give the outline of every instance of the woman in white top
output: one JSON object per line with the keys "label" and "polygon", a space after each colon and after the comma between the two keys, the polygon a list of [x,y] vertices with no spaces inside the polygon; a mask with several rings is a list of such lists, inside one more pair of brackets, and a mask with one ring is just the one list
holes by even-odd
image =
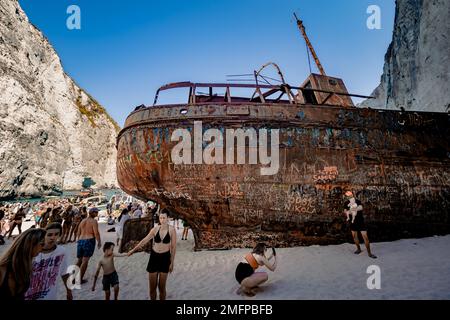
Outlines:
{"label": "woman in white top", "polygon": [[[268,274],[265,272],[255,272],[259,266],[266,266],[271,272],[275,271],[277,263],[275,248],[272,248],[272,253],[267,259],[266,254],[267,248],[264,243],[258,243],[250,254],[249,252],[238,265],[235,272],[235,278],[241,286],[237,293],[242,292],[249,296],[255,296],[255,289],[260,285],[268,280]],[[272,262],[270,260],[274,258]]]}

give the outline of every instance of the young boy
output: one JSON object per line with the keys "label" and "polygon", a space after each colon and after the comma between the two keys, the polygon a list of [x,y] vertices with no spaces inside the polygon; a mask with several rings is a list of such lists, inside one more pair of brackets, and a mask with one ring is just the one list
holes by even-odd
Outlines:
{"label": "young boy", "polygon": [[25,300],[57,300],[58,283],[56,278],[61,277],[63,283],[66,289],[66,294],[67,300],[72,300],[73,298],[71,289],[67,285],[67,281],[70,276],[67,269],[67,256],[64,247],[57,245],[57,240],[60,236],[62,231],[62,226],[58,223],[51,223],[46,227],[45,244],[42,251],[33,259],[32,274],[29,288],[25,295]]}
{"label": "young boy", "polygon": [[115,245],[111,242],[106,242],[103,248],[104,254],[103,258],[99,261],[92,288],[92,291],[95,291],[96,282],[101,268],[103,268],[103,278],[102,282],[105,293],[105,300],[110,300],[110,288],[113,287],[115,300],[118,300],[119,286],[119,279],[114,264],[114,257],[124,257],[128,255],[126,253],[122,254],[114,253],[114,249]]}

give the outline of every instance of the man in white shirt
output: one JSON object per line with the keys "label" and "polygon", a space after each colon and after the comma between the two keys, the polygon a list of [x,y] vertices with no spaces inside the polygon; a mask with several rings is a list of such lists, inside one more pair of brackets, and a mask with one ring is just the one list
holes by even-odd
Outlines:
{"label": "man in white shirt", "polygon": [[33,260],[33,265],[30,286],[25,295],[25,300],[57,300],[58,278],[61,277],[67,292],[67,300],[73,300],[72,292],[67,286],[67,280],[69,277],[67,270],[67,257],[64,247],[57,245],[57,241],[62,231],[62,226],[58,223],[52,223],[46,227],[45,244],[42,251]]}

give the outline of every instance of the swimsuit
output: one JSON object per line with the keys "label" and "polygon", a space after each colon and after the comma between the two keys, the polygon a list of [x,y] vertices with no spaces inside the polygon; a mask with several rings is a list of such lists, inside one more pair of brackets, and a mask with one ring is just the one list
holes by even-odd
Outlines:
{"label": "swimsuit", "polygon": [[259,266],[259,265],[253,255],[253,254],[250,253],[245,256],[247,263],[242,262],[238,264],[238,265],[235,272],[235,277],[239,284],[246,278],[252,275]]}
{"label": "swimsuit", "polygon": [[116,271],[113,271],[115,272],[105,275],[103,275],[102,283],[103,285],[103,290],[105,291],[109,291],[111,287],[115,287],[114,286],[119,284],[119,279],[118,275]]}
{"label": "swimsuit", "polygon": [[240,262],[237,267],[235,273],[235,277],[239,284],[246,278],[250,276],[254,273],[254,269],[247,263]]}
{"label": "swimsuit", "polygon": [[170,251],[168,251],[163,253],[159,253],[155,252],[152,248],[150,255],[149,261],[147,267],[147,272],[152,273],[158,272],[163,273],[168,273],[171,261],[171,255]]}
{"label": "swimsuit", "polygon": [[82,239],[78,240],[77,245],[77,258],[89,257],[93,257],[92,256],[95,250],[95,246],[96,242],[95,238],[90,238],[92,239]]}
{"label": "swimsuit", "polygon": [[[152,247],[149,260],[147,267],[147,272],[152,273],[159,272],[164,273],[168,273],[171,261],[171,255],[170,250],[162,253],[159,253],[153,250]],[[170,228],[167,232],[166,236],[162,240],[159,233],[160,229],[159,229],[154,239],[155,243],[160,243],[169,244],[171,239],[170,236]]]}
{"label": "swimsuit", "polygon": [[357,214],[353,223],[351,223],[350,228],[353,231],[367,231],[367,227],[366,227],[362,213],[359,211]]}
{"label": "swimsuit", "polygon": [[[168,230],[166,234],[166,235],[162,241],[162,243],[167,244],[169,244],[171,239],[170,236],[170,230]],[[160,227],[154,239],[155,243],[161,243],[160,230],[161,229]]]}

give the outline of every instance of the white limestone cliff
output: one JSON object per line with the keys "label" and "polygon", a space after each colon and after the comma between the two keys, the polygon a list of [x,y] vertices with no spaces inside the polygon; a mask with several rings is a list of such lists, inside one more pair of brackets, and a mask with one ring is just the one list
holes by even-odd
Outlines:
{"label": "white limestone cliff", "polygon": [[115,169],[116,157],[115,141],[119,128],[102,106],[75,84],[73,80],[64,72],[59,57],[49,42],[41,32],[29,22],[27,17],[16,0],[0,0],[0,199],[11,198],[22,196],[39,196],[67,190],[80,189],[84,177],[91,177],[96,183],[95,187],[106,187],[117,186]]}
{"label": "white limestone cliff", "polygon": [[372,94],[376,99],[365,101],[359,106],[377,108],[395,109],[403,108],[408,111],[448,112],[450,107],[450,0],[397,0],[393,40],[386,53],[383,73],[380,84]]}

